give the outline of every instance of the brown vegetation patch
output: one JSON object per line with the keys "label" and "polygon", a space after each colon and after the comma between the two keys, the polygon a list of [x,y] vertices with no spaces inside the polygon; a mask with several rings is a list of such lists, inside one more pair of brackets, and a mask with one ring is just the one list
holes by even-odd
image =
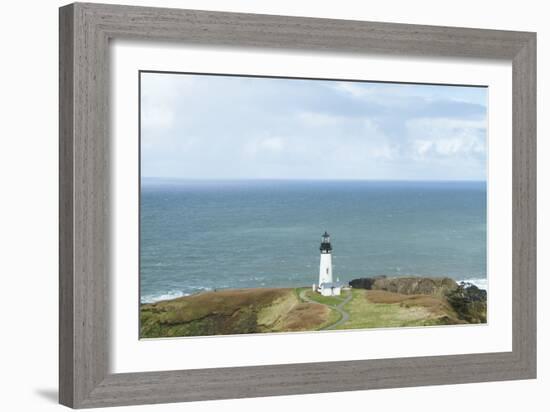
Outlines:
{"label": "brown vegetation patch", "polygon": [[282,330],[291,331],[298,331],[315,330],[322,324],[326,322],[330,314],[330,310],[327,306],[319,304],[300,303],[295,306],[292,309],[287,315],[283,323]]}
{"label": "brown vegetation patch", "polygon": [[301,303],[295,290],[291,288],[255,288],[253,289],[236,289],[202,293],[171,300],[141,305],[141,337],[199,336],[288,331],[316,330],[328,319],[330,309],[323,305]]}
{"label": "brown vegetation patch", "polygon": [[459,323],[467,323],[459,319],[456,313],[446,299],[431,295],[409,295],[390,292],[383,290],[366,290],[365,295],[367,300],[373,303],[382,304],[398,304],[400,307],[407,308],[421,307],[428,310],[433,315],[441,319],[445,324],[450,323],[454,324]]}
{"label": "brown vegetation patch", "polygon": [[235,312],[248,307],[260,308],[272,304],[274,300],[282,297],[293,290],[289,288],[253,288],[249,289],[234,289],[200,293],[195,295],[187,296],[171,300],[142,305],[141,311],[149,311],[158,315],[158,321],[162,324],[176,324],[188,322],[210,316],[214,315],[221,316],[232,316]]}

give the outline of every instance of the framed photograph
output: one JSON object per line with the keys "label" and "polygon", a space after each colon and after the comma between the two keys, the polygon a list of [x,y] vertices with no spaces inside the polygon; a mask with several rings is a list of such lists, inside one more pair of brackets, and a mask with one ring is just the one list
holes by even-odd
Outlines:
{"label": "framed photograph", "polygon": [[77,3],[60,8],[60,403],[76,408],[263,396],[534,378],[536,374],[536,37],[535,33]]}

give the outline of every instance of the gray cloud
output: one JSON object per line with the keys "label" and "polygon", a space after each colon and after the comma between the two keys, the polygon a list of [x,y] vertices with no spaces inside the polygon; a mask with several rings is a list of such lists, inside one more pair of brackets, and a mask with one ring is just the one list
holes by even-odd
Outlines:
{"label": "gray cloud", "polygon": [[485,179],[486,92],[484,88],[301,80],[144,73],[142,77],[142,176],[152,177],[213,178],[393,179]]}

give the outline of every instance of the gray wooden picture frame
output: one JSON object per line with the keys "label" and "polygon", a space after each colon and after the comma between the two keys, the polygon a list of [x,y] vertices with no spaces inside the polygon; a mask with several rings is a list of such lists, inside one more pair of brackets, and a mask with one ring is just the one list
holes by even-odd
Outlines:
{"label": "gray wooden picture frame", "polygon": [[[536,33],[263,15],[77,3],[60,8],[60,224],[59,397],[62,404],[76,408],[297,394],[536,378]],[[109,115],[109,39],[135,39],[183,42],[187,44],[240,46],[309,51],[398,54],[465,58],[491,58],[512,61],[513,75],[513,350],[509,352],[370,360],[115,374],[109,373],[108,316],[109,202]]]}

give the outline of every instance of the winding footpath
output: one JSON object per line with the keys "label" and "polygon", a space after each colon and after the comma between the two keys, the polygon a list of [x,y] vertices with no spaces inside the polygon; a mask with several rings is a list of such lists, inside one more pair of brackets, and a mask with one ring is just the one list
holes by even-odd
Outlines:
{"label": "winding footpath", "polygon": [[339,320],[334,323],[324,327],[319,330],[328,330],[333,329],[339,326],[347,321],[350,317],[349,313],[344,310],[343,307],[346,304],[352,299],[352,293],[350,292],[346,298],[342,300],[339,304],[335,306],[322,303],[313,300],[306,296],[306,292],[309,290],[302,290],[299,295],[302,300],[309,303],[320,304],[324,305],[339,312],[341,316]]}

